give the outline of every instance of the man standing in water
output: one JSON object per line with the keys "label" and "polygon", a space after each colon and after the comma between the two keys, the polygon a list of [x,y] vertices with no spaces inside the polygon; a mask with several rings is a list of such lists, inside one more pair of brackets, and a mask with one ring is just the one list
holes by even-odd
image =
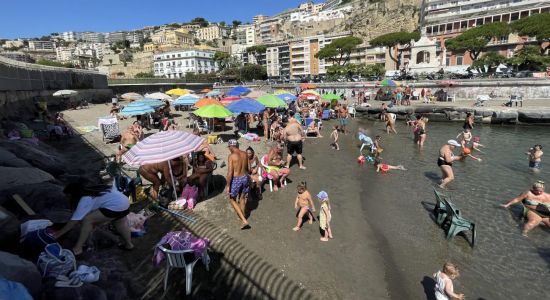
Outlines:
{"label": "man standing in water", "polygon": [[386,123],[386,130],[387,134],[390,134],[392,132],[396,134],[397,134],[396,130],[395,129],[395,125],[396,115],[392,113],[390,113],[386,110],[384,110],[382,114],[383,118],[383,119]]}
{"label": "man standing in water", "polygon": [[454,156],[453,151],[456,147],[462,147],[457,141],[453,140],[449,140],[447,143],[440,148],[437,163],[441,170],[442,174],[442,179],[441,183],[439,187],[444,189],[453,179],[454,181],[454,176],[452,166],[453,162],[462,158],[461,156]]}
{"label": "man standing in water", "polygon": [[307,169],[303,164],[303,160],[302,153],[303,148],[304,132],[302,127],[295,118],[290,118],[288,123],[284,130],[284,138],[287,144],[287,153],[286,168],[290,168],[290,164],[292,159],[293,154],[297,155],[300,170],[301,169]]}
{"label": "man standing in water", "polygon": [[246,205],[249,189],[249,185],[250,179],[248,175],[248,161],[246,152],[239,150],[239,145],[237,141],[233,139],[228,141],[228,146],[230,153],[228,160],[228,171],[226,179],[227,183],[226,189],[229,194],[230,202],[236,213],[242,223],[241,229],[250,229],[250,226],[245,216]]}
{"label": "man standing in water", "polygon": [[526,153],[528,155],[529,163],[529,167],[535,171],[539,171],[542,167],[541,162],[543,154],[542,147],[540,144],[537,144]]}
{"label": "man standing in water", "polygon": [[347,134],[348,113],[347,107],[344,105],[343,105],[339,108],[338,112],[339,116],[339,120],[340,128],[345,135]]}

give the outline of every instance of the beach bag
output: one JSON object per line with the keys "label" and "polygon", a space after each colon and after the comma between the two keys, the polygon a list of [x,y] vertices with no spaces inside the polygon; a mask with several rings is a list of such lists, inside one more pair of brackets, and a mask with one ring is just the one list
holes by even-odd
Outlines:
{"label": "beach bag", "polygon": [[45,247],[49,244],[56,243],[55,238],[49,233],[47,228],[43,228],[45,229],[41,229],[28,232],[23,238],[21,243],[24,254],[24,257],[33,261],[44,251]]}
{"label": "beach bag", "polygon": [[25,239],[25,237],[28,233],[46,228],[53,225],[53,224],[50,220],[46,219],[37,219],[33,220],[29,220],[25,222],[20,225],[21,237],[23,239]]}
{"label": "beach bag", "polygon": [[47,277],[51,277],[55,278],[61,275],[68,276],[69,273],[76,270],[76,260],[74,255],[71,251],[67,249],[63,249],[58,243],[53,243],[47,245],[44,250],[40,255],[37,262],[37,265],[41,273],[43,278]]}
{"label": "beach bag", "polygon": [[190,188],[188,192],[187,203],[187,208],[190,209],[194,209],[195,204],[196,205],[198,194],[198,187],[194,186],[190,187]]}

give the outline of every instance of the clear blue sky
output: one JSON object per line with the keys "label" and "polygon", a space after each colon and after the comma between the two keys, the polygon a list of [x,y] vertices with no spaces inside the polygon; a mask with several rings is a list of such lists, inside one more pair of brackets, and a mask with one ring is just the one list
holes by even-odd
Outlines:
{"label": "clear blue sky", "polygon": [[251,22],[254,14],[273,15],[286,9],[296,7],[307,0],[155,0],[151,1],[131,0],[41,0],[6,0],[2,1],[0,17],[0,38],[39,37],[53,32],[74,31],[92,31],[103,32],[136,29],[149,25],[157,25],[175,22],[186,22],[197,16],[203,17],[210,21],[225,21],[229,23],[233,20],[240,20],[244,23]]}

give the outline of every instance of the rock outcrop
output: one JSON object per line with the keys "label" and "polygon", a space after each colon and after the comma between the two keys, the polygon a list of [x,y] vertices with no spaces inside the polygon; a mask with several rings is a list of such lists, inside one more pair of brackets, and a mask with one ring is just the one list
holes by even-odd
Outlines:
{"label": "rock outcrop", "polygon": [[[42,290],[41,281],[42,283],[42,278],[37,268],[33,263],[18,256],[10,253],[0,251],[0,276],[9,280],[19,282],[23,284],[31,295],[36,299],[40,299],[39,296]],[[56,299],[55,297],[50,299]]]}

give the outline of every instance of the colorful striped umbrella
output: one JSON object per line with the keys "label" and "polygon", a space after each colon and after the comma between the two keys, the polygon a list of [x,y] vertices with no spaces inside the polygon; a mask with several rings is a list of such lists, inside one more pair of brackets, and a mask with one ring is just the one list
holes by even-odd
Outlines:
{"label": "colorful striped umbrella", "polygon": [[120,113],[123,116],[136,116],[143,115],[149,113],[153,113],[154,109],[150,106],[143,104],[134,104],[132,103],[124,107]]}
{"label": "colorful striped umbrella", "polygon": [[389,79],[384,79],[380,84],[381,86],[390,87],[396,87],[400,85],[399,82]]}
{"label": "colorful striped umbrella", "polygon": [[128,165],[137,167],[142,165],[162,162],[170,160],[175,158],[184,156],[199,149],[204,142],[204,138],[186,132],[173,130],[175,131],[162,131],[152,135],[139,142],[123,155],[123,159]]}
{"label": "colorful striped umbrella", "polygon": [[194,106],[198,108],[208,105],[210,105],[214,104],[222,106],[221,102],[217,101],[219,100],[208,98],[205,98],[201,99],[197,102],[196,102]]}
{"label": "colorful striped umbrella", "polygon": [[281,99],[275,95],[267,94],[263,96],[262,96],[257,99],[257,101],[266,107],[271,108],[277,108],[286,107],[286,103]]}
{"label": "colorful striped umbrella", "polygon": [[132,92],[128,93],[126,93],[121,95],[121,99],[128,100],[132,101],[135,100],[143,99],[144,97],[140,94]]}
{"label": "colorful striped umbrella", "polygon": [[232,113],[228,109],[223,106],[217,104],[213,104],[211,105],[207,105],[200,108],[193,112],[194,115],[199,116],[205,118],[224,118],[232,116]]}

